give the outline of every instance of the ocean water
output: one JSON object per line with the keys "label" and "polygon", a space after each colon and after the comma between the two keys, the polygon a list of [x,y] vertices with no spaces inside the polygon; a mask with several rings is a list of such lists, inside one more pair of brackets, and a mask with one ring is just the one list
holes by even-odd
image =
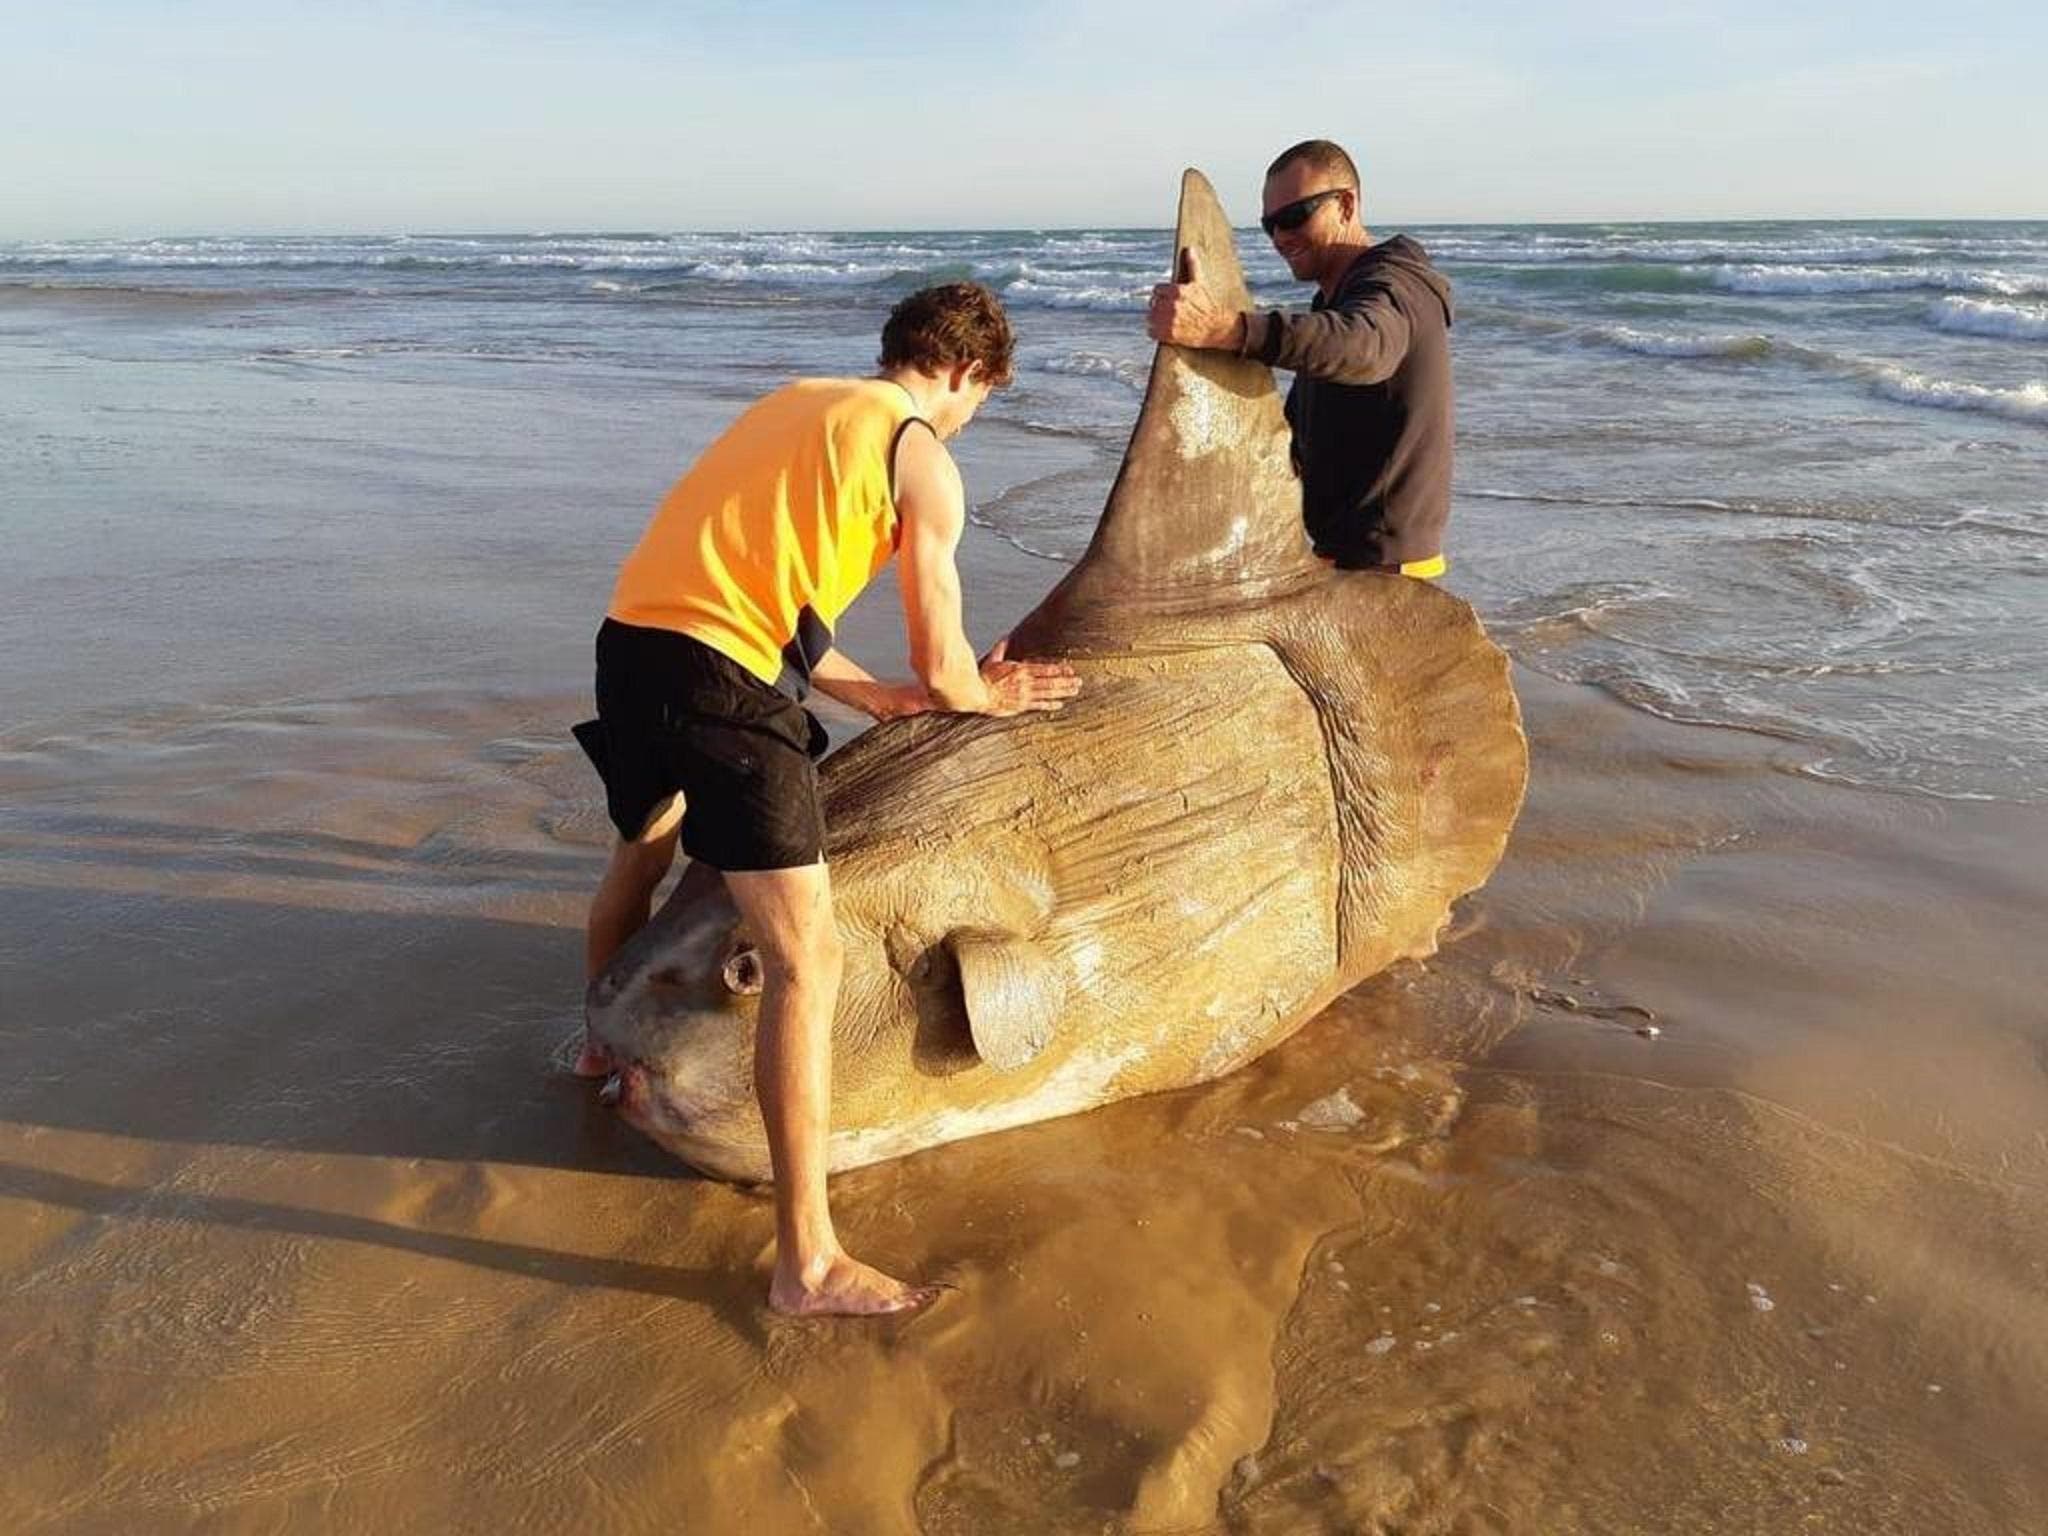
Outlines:
{"label": "ocean water", "polygon": [[[615,565],[667,483],[743,401],[794,374],[867,371],[888,304],[921,283],[971,276],[1003,295],[1020,335],[1019,375],[959,443],[979,535],[969,550],[970,613],[979,549],[1042,565],[1045,586],[1084,547],[1137,409],[1150,356],[1141,306],[1171,252],[1164,230],[211,238],[0,245],[0,715],[9,738],[144,709],[448,686],[520,694],[574,683]],[[2048,221],[1412,227],[1456,284],[1459,452],[1450,580],[1524,664],[1663,716],[1766,733],[1791,771],[1941,797],[2048,800]],[[1255,291],[1274,305],[1306,302],[1254,229],[1239,236]]]}

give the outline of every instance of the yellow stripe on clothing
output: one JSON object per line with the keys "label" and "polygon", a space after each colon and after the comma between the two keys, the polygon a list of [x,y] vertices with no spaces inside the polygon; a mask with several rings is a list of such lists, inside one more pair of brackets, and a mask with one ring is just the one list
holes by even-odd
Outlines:
{"label": "yellow stripe on clothing", "polygon": [[1435,579],[1445,574],[1448,568],[1446,558],[1440,553],[1425,559],[1403,563],[1398,567],[1401,575],[1422,579]]}

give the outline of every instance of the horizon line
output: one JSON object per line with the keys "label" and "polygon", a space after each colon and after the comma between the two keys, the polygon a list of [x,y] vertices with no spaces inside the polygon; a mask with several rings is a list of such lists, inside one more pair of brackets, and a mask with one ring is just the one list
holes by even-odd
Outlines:
{"label": "horizon line", "polygon": [[[669,238],[677,236],[754,236],[844,234],[1024,234],[1171,233],[1172,225],[1093,222],[1065,224],[897,224],[743,225],[658,228],[650,226],[587,227],[551,226],[455,229],[403,228],[293,228],[26,236],[0,234],[0,245],[79,243],[93,241],[273,239],[410,239],[603,237],[608,238]],[[1475,228],[1566,228],[1623,225],[1666,226],[1712,226],[1774,224],[2048,224],[2048,215],[2008,215],[1871,214],[1804,216],[1752,214],[1718,218],[1701,216],[1513,219],[1437,218],[1419,217],[1373,221],[1382,227]],[[1233,232],[1262,238],[1256,223],[1233,227]]]}

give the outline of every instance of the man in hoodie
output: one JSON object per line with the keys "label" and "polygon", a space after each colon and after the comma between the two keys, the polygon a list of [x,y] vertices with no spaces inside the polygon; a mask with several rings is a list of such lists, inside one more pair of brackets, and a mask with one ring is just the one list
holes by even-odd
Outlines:
{"label": "man in hoodie", "polygon": [[1443,573],[1453,456],[1453,387],[1448,345],[1450,287],[1419,244],[1403,235],[1375,243],[1362,221],[1357,169],[1342,147],[1324,139],[1293,145],[1272,162],[1264,179],[1262,226],[1296,279],[1314,282],[1318,289],[1309,312],[1240,311],[1220,305],[1186,254],[1178,281],[1154,288],[1147,329],[1156,342],[1234,352],[1296,374],[1286,402],[1294,465],[1302,481],[1304,522],[1317,554],[1343,569],[1377,569],[1430,579]]}

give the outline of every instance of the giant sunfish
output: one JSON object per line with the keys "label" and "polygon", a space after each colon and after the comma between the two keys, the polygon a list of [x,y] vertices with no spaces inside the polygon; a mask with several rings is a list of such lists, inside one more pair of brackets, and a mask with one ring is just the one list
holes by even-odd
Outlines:
{"label": "giant sunfish", "polygon": [[[1307,548],[1285,423],[1270,368],[1226,353],[1159,347],[1137,423],[1088,551],[1011,635],[1011,655],[1068,659],[1087,685],[1063,712],[1002,718],[929,714],[876,725],[821,765],[828,859],[846,961],[834,1019],[829,1160],[835,1170],[1224,1075],[1270,1050],[1344,991],[1398,959],[1431,955],[1454,900],[1485,882],[1498,861],[1524,792],[1528,755],[1506,661],[1467,604],[1420,580],[1374,572],[1334,573]],[[620,1112],[684,1161],[722,1178],[767,1180],[771,1165],[751,1077],[759,967],[718,874],[691,866],[661,910],[589,986],[588,1033],[621,1070]],[[1182,182],[1177,237],[1226,304],[1250,307],[1232,236],[1210,183],[1191,169]]]}

